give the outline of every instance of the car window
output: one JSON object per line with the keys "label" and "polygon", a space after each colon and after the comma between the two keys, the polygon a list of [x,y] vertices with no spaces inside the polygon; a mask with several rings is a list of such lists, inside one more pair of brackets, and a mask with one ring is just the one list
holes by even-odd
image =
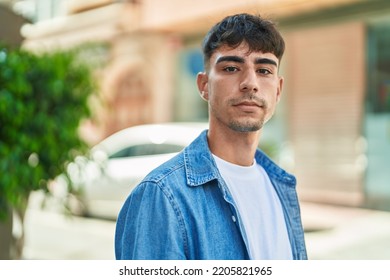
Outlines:
{"label": "car window", "polygon": [[109,156],[110,159],[115,158],[133,157],[138,156],[143,156],[152,155],[163,154],[180,152],[184,147],[180,145],[170,144],[155,144],[149,143],[147,144],[143,144],[131,146],[121,150]]}

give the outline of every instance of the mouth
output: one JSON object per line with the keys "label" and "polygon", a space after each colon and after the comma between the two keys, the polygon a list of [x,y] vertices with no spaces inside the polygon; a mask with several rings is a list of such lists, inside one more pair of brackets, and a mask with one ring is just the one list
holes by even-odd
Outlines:
{"label": "mouth", "polygon": [[248,113],[252,113],[260,109],[264,109],[265,105],[255,101],[244,101],[234,104],[233,106],[243,111]]}
{"label": "mouth", "polygon": [[234,105],[235,106],[244,107],[242,106],[249,107],[261,107],[259,108],[263,107],[263,105],[256,102],[250,101],[243,101],[245,102],[241,102]]}

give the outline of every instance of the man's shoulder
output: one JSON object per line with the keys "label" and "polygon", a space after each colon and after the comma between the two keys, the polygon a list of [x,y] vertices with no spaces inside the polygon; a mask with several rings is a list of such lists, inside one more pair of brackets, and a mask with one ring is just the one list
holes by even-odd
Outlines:
{"label": "man's shoulder", "polygon": [[189,174],[196,173],[201,168],[205,165],[204,158],[210,157],[210,153],[208,147],[206,136],[207,131],[205,130],[186,147],[179,153],[169,160],[162,164],[156,168],[145,177],[145,181],[146,180],[157,182],[173,174],[179,173],[181,172],[184,177]]}
{"label": "man's shoulder", "polygon": [[174,156],[170,159],[163,163],[159,166],[154,169],[147,175],[145,177],[142,182],[147,182],[156,183],[160,182],[168,177],[172,175],[178,176],[177,172],[178,173],[183,173],[183,177],[184,175],[184,158],[183,151],[181,151],[181,152]]}

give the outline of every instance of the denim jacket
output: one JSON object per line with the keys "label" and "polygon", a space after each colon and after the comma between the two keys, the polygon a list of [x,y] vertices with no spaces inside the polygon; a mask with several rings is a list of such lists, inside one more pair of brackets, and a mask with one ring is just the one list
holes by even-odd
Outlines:
{"label": "denim jacket", "polygon": [[[227,187],[218,170],[208,146],[206,130],[197,139],[176,156],[151,172],[144,179],[133,191],[125,202],[119,214],[116,227],[115,240],[115,251],[116,259],[197,259],[210,260],[249,259],[247,247],[248,243],[237,208]],[[255,157],[257,162],[266,170],[280,199],[283,209],[294,259],[307,259],[303,230],[301,221],[300,210],[295,187],[296,183],[295,178],[278,167],[262,152],[258,150]]]}

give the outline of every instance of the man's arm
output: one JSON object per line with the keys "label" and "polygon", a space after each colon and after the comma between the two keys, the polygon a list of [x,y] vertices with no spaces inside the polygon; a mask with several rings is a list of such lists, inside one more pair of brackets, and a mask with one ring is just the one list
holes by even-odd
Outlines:
{"label": "man's arm", "polygon": [[143,182],[136,188],[128,198],[119,214],[117,222],[115,237],[115,251],[116,259],[147,259],[151,260],[174,259],[186,259],[184,248],[185,232],[183,220],[171,194],[163,190],[157,183],[151,182]]}

